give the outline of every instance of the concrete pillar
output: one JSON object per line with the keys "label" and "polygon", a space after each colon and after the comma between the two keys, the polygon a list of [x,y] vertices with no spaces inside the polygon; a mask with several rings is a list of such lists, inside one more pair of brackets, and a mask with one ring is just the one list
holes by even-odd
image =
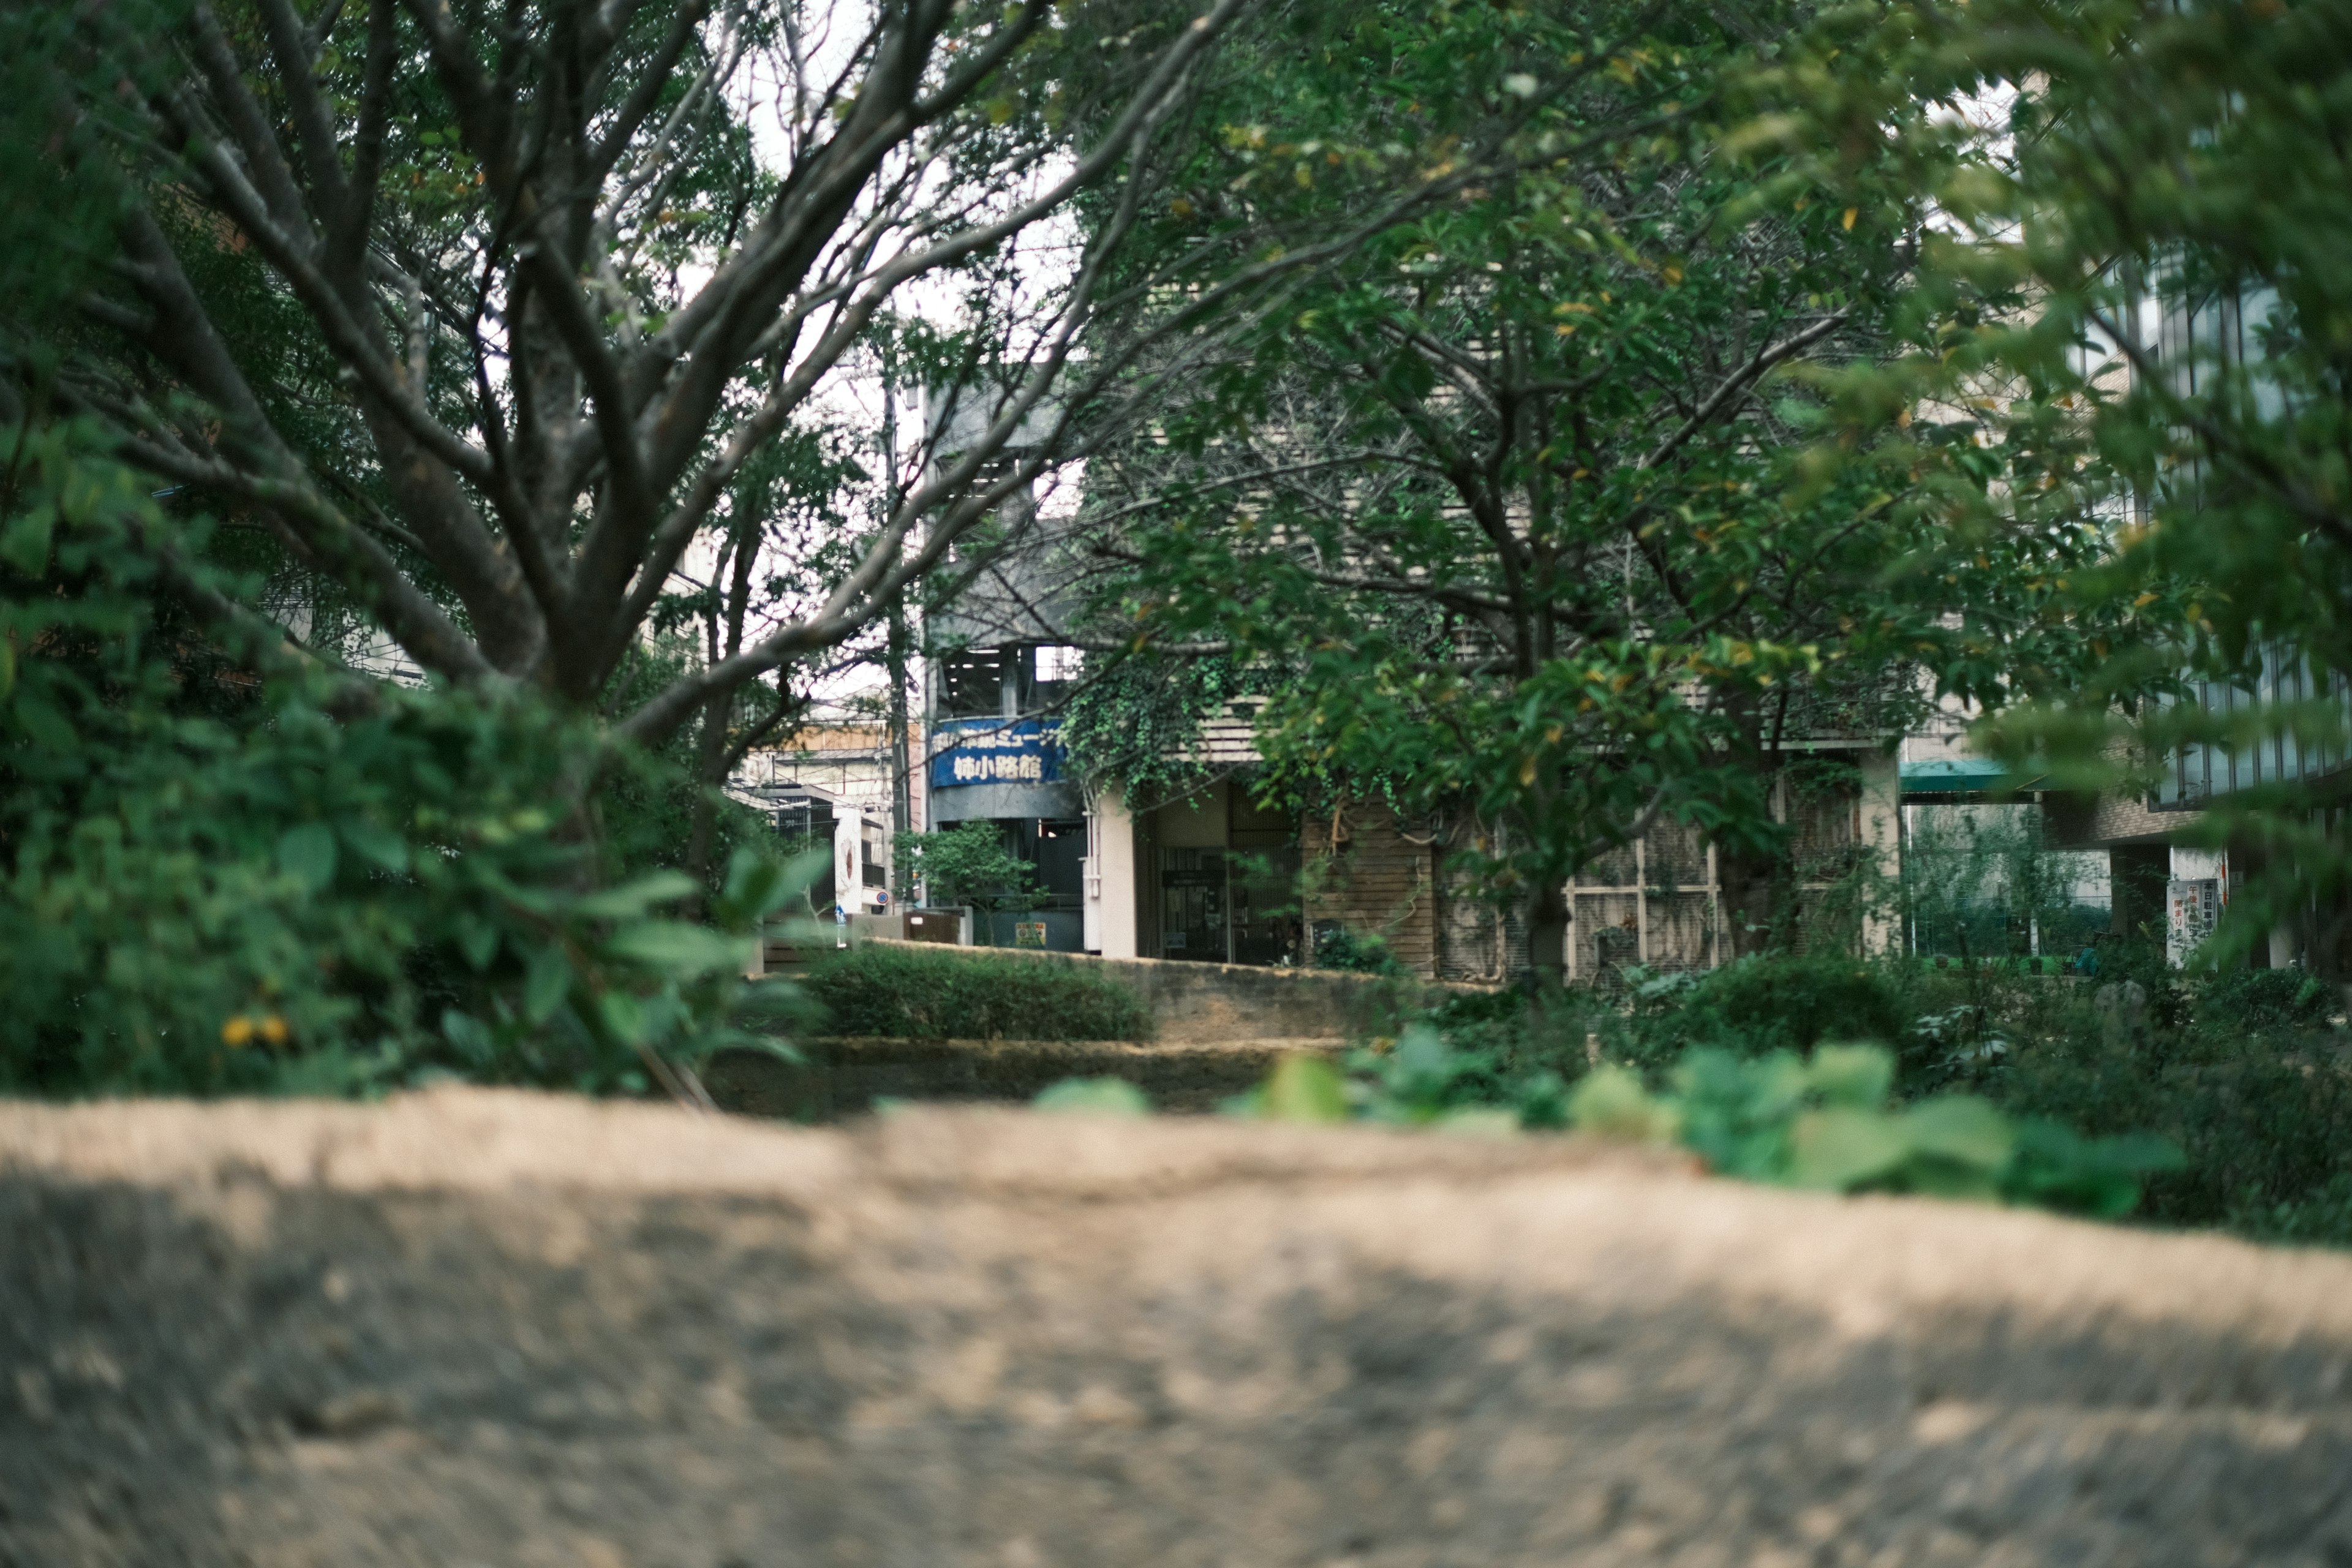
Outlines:
{"label": "concrete pillar", "polygon": [[1135,824],[1123,801],[1114,791],[1096,794],[1088,810],[1089,853],[1084,889],[1084,943],[1088,951],[1117,958],[1138,958],[1138,900],[1141,892],[1138,876]]}
{"label": "concrete pillar", "polygon": [[1889,896],[1874,901],[1865,915],[1860,934],[1864,952],[1876,957],[1898,952],[1902,940],[1900,899],[1894,894],[1901,880],[1902,832],[1899,763],[1895,754],[1864,753],[1860,760],[1859,838],[1864,851],[1874,862]]}

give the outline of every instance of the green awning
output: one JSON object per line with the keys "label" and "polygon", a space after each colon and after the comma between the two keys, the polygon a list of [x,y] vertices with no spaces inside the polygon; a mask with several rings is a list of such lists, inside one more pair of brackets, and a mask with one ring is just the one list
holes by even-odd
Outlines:
{"label": "green awning", "polygon": [[1900,764],[1900,788],[1903,795],[1943,795],[1992,792],[2007,787],[2030,789],[2038,780],[2012,781],[2006,766],[1997,761],[1972,756],[1904,763]]}

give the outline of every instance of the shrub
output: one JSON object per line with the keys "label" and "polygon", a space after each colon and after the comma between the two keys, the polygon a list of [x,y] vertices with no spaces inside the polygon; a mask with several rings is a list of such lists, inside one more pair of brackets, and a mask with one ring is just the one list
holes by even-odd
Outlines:
{"label": "shrub", "polygon": [[2011,1118],[1979,1096],[1949,1093],[1899,1105],[1891,1100],[1895,1058],[1879,1046],[1822,1046],[1809,1060],[1780,1051],[1751,1058],[1702,1047],[1685,1053],[1664,1092],[1654,1092],[1631,1069],[1612,1064],[1585,1074],[1571,1092],[1549,1071],[1497,1080],[1492,1060],[1453,1050],[1427,1026],[1414,1026],[1388,1050],[1351,1053],[1345,1076],[1319,1058],[1287,1057],[1261,1088],[1231,1106],[1235,1112],[1280,1120],[1328,1122],[1357,1119],[1488,1132],[1565,1125],[1599,1135],[1681,1145],[1717,1173],[1752,1181],[1838,1192],[1885,1191],[2023,1204],[2116,1218],[2135,1208],[2149,1174],[2179,1168],[2179,1151],[2147,1133],[2090,1138],[2055,1121]]}
{"label": "shrub", "polygon": [[[71,424],[0,435],[0,1093],[363,1093],[445,1075],[608,1093],[688,1088],[673,1070],[722,1043],[755,926],[793,890],[782,867],[746,847],[717,888],[608,857],[593,780],[664,777],[653,759],[617,757],[587,720],[518,693],[472,693],[362,682],[289,651],[270,623],[259,622],[215,647],[178,600],[257,595],[259,582],[211,557],[204,520],[168,518],[152,487]],[[168,562],[182,587],[161,593],[155,540],[169,537],[189,552]],[[669,907],[698,895],[708,923],[676,918]]]}
{"label": "shrub", "polygon": [[2258,1034],[2238,1037],[2160,1035],[2137,1039],[2085,1030],[2069,1037],[2021,1046],[1991,1088],[2005,1107],[2017,1113],[2064,1121],[2097,1134],[2146,1127],[2176,1141],[2185,1152],[2185,1165],[2150,1184],[2147,1216],[2181,1226],[2213,1226],[2304,1201],[2352,1174],[2352,1074],[2309,1041]]}
{"label": "shrub", "polygon": [[2194,1018],[2202,1026],[2231,1032],[2260,1031],[2284,1028],[2309,1029],[2325,1024],[2337,999],[2332,989],[2320,979],[2300,969],[2231,971],[2213,976],[2197,992]]}
{"label": "shrub", "polygon": [[1036,868],[1006,849],[1003,830],[992,821],[966,822],[934,833],[900,833],[896,844],[925,884],[927,897],[936,905],[965,904],[982,911],[1009,909],[1024,911],[1034,905]]}
{"label": "shrub", "polygon": [[1149,1038],[1153,1026],[1148,1009],[1132,994],[1108,980],[1070,963],[996,954],[866,943],[821,957],[807,978],[806,988],[826,1011],[830,1031],[843,1036],[929,1039],[1139,1040]]}
{"label": "shrub", "polygon": [[2229,1215],[2227,1229],[2252,1239],[2294,1245],[2352,1247],[2352,1174],[2345,1174],[2295,1200],[2267,1204],[2253,1201],[2241,1205]]}
{"label": "shrub", "polygon": [[1314,942],[1314,967],[1328,970],[1381,974],[1403,973],[1402,966],[1395,960],[1384,940],[1376,933],[1366,932],[1335,923],[1322,928],[1320,922]]}
{"label": "shrub", "polygon": [[1807,1049],[1825,1037],[1873,1040],[1894,1046],[1904,1037],[1909,1019],[1899,993],[1880,967],[1856,959],[1822,955],[1790,955],[1744,959],[1706,974],[1691,988],[1691,1005],[1711,1012],[1734,1032],[1760,1048]]}

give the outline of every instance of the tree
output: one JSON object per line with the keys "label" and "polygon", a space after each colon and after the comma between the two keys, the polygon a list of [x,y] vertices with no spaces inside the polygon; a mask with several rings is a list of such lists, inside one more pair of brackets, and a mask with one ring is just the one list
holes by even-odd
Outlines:
{"label": "tree", "polygon": [[[792,682],[753,699],[750,683],[856,637],[908,583],[1002,526],[1003,502],[1071,454],[1052,407],[1106,408],[1066,374],[1119,226],[1073,250],[1039,227],[1081,190],[1149,188],[1160,126],[1241,3],[1194,16],[1039,4],[986,12],[922,0],[815,13],[773,0],[560,0],[502,8],[413,0],[133,0],[103,8],[0,4],[0,732],[6,980],[18,1003],[0,1037],[0,1081],[35,1089],[369,1087],[438,1071],[604,1089],[658,1083],[693,1099],[689,1062],[722,1039],[749,931],[790,886],[769,858],[726,853],[727,817],[703,813],[656,843],[645,830],[682,801],[665,748],[711,772],[792,709]],[[946,443],[910,444],[879,518],[864,516],[819,401],[883,337],[952,416]],[[394,664],[430,678],[413,690],[378,678]],[[663,917],[698,902],[703,927]]]}
{"label": "tree", "polygon": [[[1808,86],[1801,136],[1834,146],[1859,122],[1894,128],[1903,181],[1933,197],[1945,220],[1927,256],[1919,309],[1936,326],[1939,354],[1899,368],[1917,395],[1947,396],[1967,378],[1999,375],[2012,391],[1998,413],[2011,437],[2055,454],[2039,505],[2067,508],[2099,529],[2100,569],[2072,574],[2062,609],[2099,633],[2102,661],[2079,686],[2003,716],[1986,733],[2022,771],[2080,787],[2151,794],[2185,746],[2267,758],[2263,785],[2214,805],[2200,832],[2259,849],[2265,863],[2258,897],[2234,899],[2222,952],[2239,952],[2314,901],[2340,908],[2352,867],[2314,782],[2349,739],[2343,694],[2352,668],[2352,217],[2341,197],[2352,103],[2352,8],[2338,0],[2291,5],[2258,0],[2179,7],[2123,0],[2058,6],[2000,0],[1986,5],[1906,5],[1850,24],[1789,63]],[[1861,436],[1890,410],[1884,396],[1851,403],[1845,427]],[[2230,702],[2190,700],[2194,681],[2241,691]],[[1963,133],[1971,115],[1992,134]],[[2017,498],[1989,494],[1997,513]]]}
{"label": "tree", "polygon": [[1014,855],[1005,847],[1003,830],[993,822],[970,822],[931,833],[901,833],[898,847],[908,854],[932,903],[964,904],[984,912],[1003,908],[1026,910],[1032,905],[1036,868]]}
{"label": "tree", "polygon": [[1825,375],[1895,353],[1923,218],[1918,200],[1834,200],[1855,178],[1752,128],[1762,108],[1745,83],[1801,16],[1549,3],[1521,7],[1366,5],[1325,19],[1287,66],[1214,107],[1224,132],[1192,163],[1158,243],[1213,254],[1221,237],[1245,231],[1261,246],[1376,220],[1376,237],[1296,285],[1243,350],[1192,376],[1196,396],[1088,478],[1103,555],[1120,565],[1097,592],[1104,641],[1139,654],[1199,647],[1289,671],[1260,728],[1278,780],[1296,789],[1382,790],[1402,804],[1469,812],[1478,826],[1471,858],[1499,894],[1528,899],[1534,966],[1556,978],[1563,963],[1567,880],[1597,855],[1678,817],[1716,841],[1738,950],[1774,940],[1785,917],[1788,834],[1769,810],[1773,782],[1813,738],[1894,735],[1941,691],[1998,703],[2016,679],[2061,679],[2078,637],[2042,615],[2054,579],[2084,558],[2095,536],[2073,521],[2000,531],[1956,525],[1956,504],[2019,477],[2021,453],[1978,444],[1984,425],[1964,408],[1884,431],[1849,453],[1813,450],[1830,412]]}
{"label": "tree", "polygon": [[[1036,255],[1035,227],[1102,183],[1148,184],[1152,138],[1242,0],[1221,0],[1197,17],[1087,5],[1060,17],[1047,0],[993,9],[921,0],[810,11],[778,0],[548,0],[502,8],[405,0],[305,7],[295,0],[11,10],[12,32],[65,67],[37,85],[38,142],[16,150],[114,203],[110,252],[82,257],[69,320],[10,321],[0,414],[63,409],[100,423],[127,459],[262,530],[430,673],[462,688],[529,688],[584,710],[604,692],[699,539],[740,539],[738,564],[757,552],[746,474],[912,288],[954,290],[961,319],[931,338],[934,394],[961,410],[954,448],[916,451],[898,502],[810,601],[755,608],[759,632],[649,693],[614,725],[622,739],[655,741],[746,681],[856,635],[969,531],[1056,462],[1048,397],[1094,406],[1064,375],[1124,226],[1103,225],[1071,266]],[[185,577],[185,545],[164,533],[145,542],[158,561]],[[218,624],[251,623],[253,605],[198,598]],[[1106,27],[1125,33],[1120,69],[1094,64]]]}

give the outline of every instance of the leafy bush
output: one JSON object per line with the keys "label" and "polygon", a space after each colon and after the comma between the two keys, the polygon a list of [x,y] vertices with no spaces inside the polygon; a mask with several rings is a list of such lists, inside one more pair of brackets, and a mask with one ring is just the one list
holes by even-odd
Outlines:
{"label": "leafy bush", "polygon": [[167,531],[150,487],[69,425],[8,432],[0,526],[0,1090],[17,1093],[366,1091],[438,1074],[622,1093],[677,1083],[674,1068],[724,1040],[752,929],[788,890],[783,868],[753,853],[737,855],[703,925],[668,918],[664,907],[701,890],[675,871],[630,876],[606,860],[591,783],[614,760],[583,721],[530,701],[362,682],[289,650],[275,626],[253,620],[226,653],[195,633],[180,601],[252,588],[208,557],[166,555],[152,542],[167,532],[201,548],[202,520]]}
{"label": "leafy bush", "polygon": [[2352,1247],[2352,1173],[2346,1173],[2294,1200],[2273,1203],[2251,1202],[2240,1205],[2228,1217],[2227,1229],[2252,1239],[2294,1245]]}
{"label": "leafy bush", "polygon": [[1822,1046],[1809,1060],[1782,1050],[1750,1058],[1703,1047],[1685,1053],[1664,1092],[1654,1092],[1632,1068],[1609,1064],[1585,1074],[1571,1091],[1549,1070],[1498,1079],[1492,1058],[1452,1050],[1431,1027],[1415,1025],[1385,1050],[1352,1052],[1343,1072],[1318,1058],[1287,1057],[1261,1087],[1228,1108],[1240,1114],[1312,1122],[1366,1120],[1487,1132],[1564,1125],[1599,1135],[1680,1144],[1718,1173],[1748,1180],[1840,1192],[1886,1191],[2024,1204],[2114,1218],[2133,1210],[2150,1174],[2179,1168],[2179,1151],[2147,1133],[2093,1139],[2053,1121],[2012,1119],[1981,1097],[1948,1093],[1902,1105],[1891,1101],[1896,1059],[1875,1046]]}
{"label": "leafy bush", "polygon": [[2146,1214],[2151,1218],[2180,1226],[2214,1226],[2300,1203],[2352,1176],[2352,1075],[2322,1045],[2273,1035],[2219,1037],[2202,1031],[2134,1037],[2084,1028],[2064,1037],[2021,1045],[1990,1088],[2003,1105],[2018,1114],[2060,1120],[2099,1134],[2145,1127],[2175,1141],[2185,1152],[2184,1164],[2151,1183]]}
{"label": "leafy bush", "polygon": [[1744,959],[1711,972],[1695,982],[1687,1007],[1704,1010],[1754,1047],[1807,1049],[1824,1038],[1872,1040],[1893,1046],[1905,1037],[1911,1016],[1882,966],[1838,956],[1790,955]]}
{"label": "leafy bush", "polygon": [[900,833],[896,844],[925,884],[927,897],[936,905],[969,905],[982,911],[1003,908],[1024,911],[1034,905],[1036,868],[1014,855],[1005,847],[1003,831],[995,823],[984,820],[964,823],[933,833]]}
{"label": "leafy bush", "polygon": [[1377,934],[1360,931],[1335,922],[1317,931],[1314,941],[1314,967],[1334,971],[1383,974],[1403,973],[1402,966],[1396,961],[1384,940]]}
{"label": "leafy bush", "polygon": [[2325,1024],[2337,999],[2326,982],[2300,969],[2231,970],[2214,976],[2200,988],[2195,1000],[2195,1019],[2206,1027],[2235,1032],[2286,1028],[2309,1029]]}
{"label": "leafy bush", "polygon": [[826,1012],[830,1030],[842,1036],[931,1039],[1142,1040],[1152,1033],[1152,1020],[1144,1004],[1117,984],[1069,963],[966,952],[866,943],[822,956],[811,971],[805,987]]}
{"label": "leafy bush", "polygon": [[1706,1048],[1692,1051],[1674,1074],[1674,1092],[1654,1097],[1635,1075],[1608,1067],[1587,1077],[1568,1103],[1570,1122],[1581,1130],[1680,1142],[1719,1173],[1774,1184],[1843,1192],[1885,1191],[2024,1203],[2116,1218],[2134,1209],[2147,1173],[2179,1167],[2179,1150],[2145,1133],[2093,1141],[2053,1121],[2014,1121],[1981,1097],[1948,1093],[1897,1107],[1888,1103],[1896,1065],[1891,1053],[1876,1047],[1824,1045],[1807,1061],[1783,1051],[1748,1060]]}

